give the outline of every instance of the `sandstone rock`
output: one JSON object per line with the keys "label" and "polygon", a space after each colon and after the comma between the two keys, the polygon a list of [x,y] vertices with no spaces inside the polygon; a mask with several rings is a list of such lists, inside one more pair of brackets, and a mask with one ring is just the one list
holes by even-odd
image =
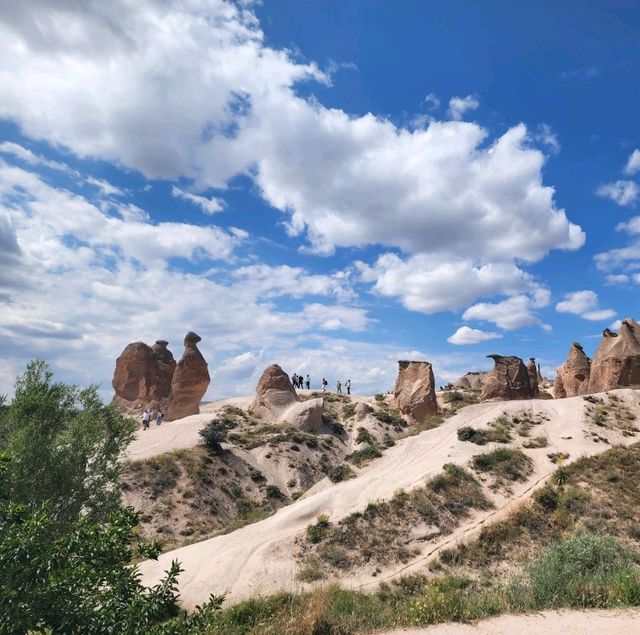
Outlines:
{"label": "sandstone rock", "polygon": [[488,371],[471,371],[461,377],[453,384],[454,388],[466,390],[472,390],[481,391],[488,375]]}
{"label": "sandstone rock", "polygon": [[153,353],[157,363],[156,386],[156,393],[159,399],[165,399],[169,397],[171,393],[171,385],[176,366],[175,360],[172,354],[167,347],[169,343],[165,340],[157,340],[152,347]]}
{"label": "sandstone rock", "polygon": [[302,401],[295,391],[288,375],[279,365],[274,364],[267,367],[263,373],[256,387],[256,396],[249,409],[251,413],[271,423],[286,423],[310,432],[318,431],[322,425],[323,398]]}
{"label": "sandstone rock", "polygon": [[608,329],[604,330],[602,340],[593,358],[589,382],[589,392],[594,393],[624,387],[640,387],[640,324],[631,318],[623,320],[618,335]]}
{"label": "sandstone rock", "polygon": [[206,392],[210,382],[210,377],[207,363],[196,345],[201,339],[198,335],[190,331],[186,335],[184,340],[185,350],[180,360],[176,364],[171,383],[171,395],[167,406],[166,419],[168,421],[199,413],[199,403]]}
{"label": "sandstone rock", "polygon": [[394,390],[394,396],[398,407],[402,413],[415,423],[419,423],[431,416],[437,414],[437,406],[435,390],[435,381],[431,363],[424,361],[399,361],[399,371]]}
{"label": "sandstone rock", "polygon": [[361,421],[366,418],[369,413],[373,412],[373,409],[367,404],[363,402],[360,402],[355,405],[355,415],[356,421]]}
{"label": "sandstone rock", "polygon": [[528,370],[521,359],[515,356],[488,355],[494,360],[494,368],[490,371],[483,388],[481,395],[481,400],[496,399],[510,400],[517,399],[531,399],[534,395],[530,382]]}
{"label": "sandstone rock", "polygon": [[570,347],[566,361],[557,369],[554,384],[554,393],[556,398],[562,398],[588,394],[591,368],[591,361],[584,352],[582,346],[575,341]]}
{"label": "sandstone rock", "polygon": [[531,390],[533,395],[536,396],[538,392],[539,388],[538,383],[538,369],[536,363],[535,358],[530,358],[527,368]]}

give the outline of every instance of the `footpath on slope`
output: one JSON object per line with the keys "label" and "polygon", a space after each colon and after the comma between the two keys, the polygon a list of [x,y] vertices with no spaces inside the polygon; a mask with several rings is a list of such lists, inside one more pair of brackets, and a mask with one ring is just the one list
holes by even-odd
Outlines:
{"label": "footpath on slope", "polygon": [[593,610],[585,611],[564,610],[560,611],[545,611],[540,613],[524,615],[506,615],[471,624],[449,623],[431,626],[426,628],[406,629],[382,632],[376,635],[541,635],[617,635],[637,635],[640,631],[640,611],[626,610]]}
{"label": "footpath on slope", "polygon": [[[534,471],[526,482],[514,484],[512,496],[498,504],[498,509],[476,514],[459,526],[455,533],[433,543],[426,543],[423,552],[410,563],[398,569],[385,571],[378,577],[345,577],[340,580],[345,586],[366,587],[424,565],[442,546],[470,537],[488,520],[495,520],[512,509],[517,502],[528,497],[536,483],[540,484],[557,468],[546,455],[555,451],[570,454],[571,460],[599,453],[610,447],[603,443],[596,443],[586,435],[585,401],[579,397],[558,400],[535,400],[482,403],[465,408],[436,428],[402,440],[387,450],[383,456],[360,471],[358,477],[338,484],[323,480],[298,500],[264,520],[232,532],[162,554],[157,561],[145,561],[140,566],[143,582],[148,585],[156,584],[174,559],[180,561],[184,571],[178,579],[183,605],[192,607],[207,600],[210,594],[225,594],[228,602],[235,602],[257,595],[285,591],[296,592],[309,587],[296,580],[297,565],[293,557],[294,541],[319,514],[327,514],[333,523],[352,513],[363,511],[369,502],[392,498],[398,488],[411,490],[439,472],[446,463],[466,464],[474,455],[491,449],[492,445],[481,448],[471,443],[458,441],[456,431],[463,425],[483,427],[504,413],[513,414],[527,410],[544,415],[549,419],[538,427],[538,433],[547,435],[548,447],[524,451],[533,459]],[[627,389],[614,392],[634,413],[639,414],[637,392]],[[637,440],[609,430],[609,442],[629,445]]]}

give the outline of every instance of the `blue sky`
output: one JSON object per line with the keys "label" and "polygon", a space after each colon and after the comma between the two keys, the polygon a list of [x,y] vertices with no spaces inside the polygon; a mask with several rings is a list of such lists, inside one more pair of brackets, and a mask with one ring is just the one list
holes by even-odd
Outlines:
{"label": "blue sky", "polygon": [[115,359],[128,341],[166,339],[177,358],[185,331],[196,330],[213,375],[209,398],[251,392],[263,367],[277,361],[288,371],[353,381],[355,391],[369,393],[392,388],[399,357],[432,360],[440,384],[469,370],[489,368],[488,353],[536,356],[548,375],[563,361],[571,341],[579,341],[592,354],[602,329],[636,313],[640,273],[640,132],[637,115],[640,10],[634,2],[362,2],[266,0],[262,3],[194,0],[183,2],[102,2],[29,0],[0,9],[0,392],[10,392],[14,377],[32,357],[46,358],[64,380],[100,383],[107,398]]}

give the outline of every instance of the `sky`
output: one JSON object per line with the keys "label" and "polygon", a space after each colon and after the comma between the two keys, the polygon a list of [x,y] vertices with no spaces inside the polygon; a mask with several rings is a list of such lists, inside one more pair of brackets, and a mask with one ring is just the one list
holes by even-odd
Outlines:
{"label": "sky", "polygon": [[491,368],[490,353],[535,357],[550,377],[576,340],[592,355],[604,328],[616,328],[623,317],[639,318],[640,258],[640,121],[637,114],[640,79],[640,6],[632,0],[541,2],[267,0],[261,2],[221,0],[27,0],[0,3],[0,392],[8,393],[29,359],[46,359],[61,380],[84,385],[96,382],[109,400],[115,359],[129,342],[165,339],[178,359],[186,331],[197,331],[213,378],[206,399],[251,393],[261,372],[270,362],[311,377],[312,383],[351,379],[355,393],[385,392],[393,387],[399,358],[432,361],[439,385],[470,371]]}

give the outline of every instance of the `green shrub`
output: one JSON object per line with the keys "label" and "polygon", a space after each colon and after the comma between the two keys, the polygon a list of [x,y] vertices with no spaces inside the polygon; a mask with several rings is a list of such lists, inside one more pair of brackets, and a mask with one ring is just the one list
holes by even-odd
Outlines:
{"label": "green shrub", "polygon": [[227,430],[219,425],[217,421],[213,420],[206,425],[199,433],[205,446],[211,451],[216,454],[220,454],[224,451],[221,445],[222,442],[226,441],[227,437]]}
{"label": "green shrub", "polygon": [[316,544],[322,540],[326,535],[331,525],[329,518],[326,514],[321,514],[316,518],[316,523],[308,526],[307,529],[307,537],[311,543]]}
{"label": "green shrub", "polygon": [[345,457],[346,460],[359,467],[374,459],[382,456],[382,452],[375,446],[371,445],[366,445],[364,448],[357,450]]}
{"label": "green shrub", "polygon": [[482,472],[492,472],[499,480],[504,479],[510,481],[523,481],[532,472],[532,460],[518,449],[499,448],[491,452],[474,456],[472,460],[472,464],[475,469]]}
{"label": "green shrub", "polygon": [[350,467],[343,463],[336,466],[330,467],[327,471],[327,475],[331,481],[335,483],[347,480],[355,477],[356,475]]}

